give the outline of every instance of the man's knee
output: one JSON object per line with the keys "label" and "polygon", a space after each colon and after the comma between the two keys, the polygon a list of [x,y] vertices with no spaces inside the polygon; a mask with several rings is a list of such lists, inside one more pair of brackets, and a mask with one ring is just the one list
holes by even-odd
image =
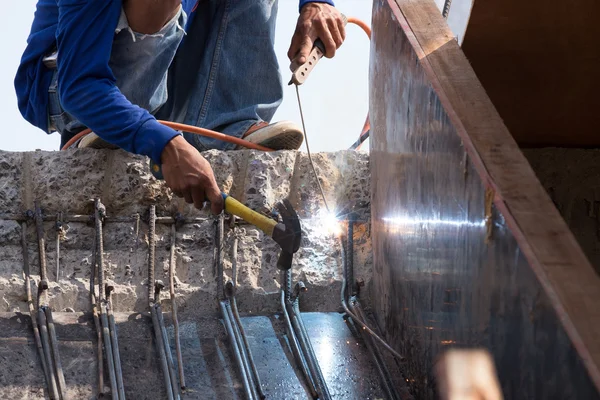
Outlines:
{"label": "man's knee", "polygon": [[177,13],[181,4],[181,0],[126,0],[122,3],[128,20],[129,25],[133,31],[144,34],[153,34],[159,32],[166,23],[174,17]]}

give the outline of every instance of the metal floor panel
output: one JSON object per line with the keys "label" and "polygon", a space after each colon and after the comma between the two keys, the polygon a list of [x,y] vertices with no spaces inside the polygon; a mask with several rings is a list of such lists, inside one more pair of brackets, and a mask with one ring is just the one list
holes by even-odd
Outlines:
{"label": "metal floor panel", "polygon": [[[384,399],[378,375],[362,342],[355,338],[339,313],[304,313],[303,317],[332,396],[336,399]],[[188,314],[182,314],[180,324],[184,364],[188,389],[181,399],[244,399],[239,376],[222,323],[219,319],[206,317],[194,318]],[[295,368],[295,362],[288,348],[283,322],[278,315],[242,317],[267,399],[309,399],[301,375]],[[44,399],[44,379],[34,343],[29,316],[21,313],[1,313],[0,318],[0,360],[9,368],[0,377],[0,398]],[[126,394],[130,399],[162,399],[167,397],[152,334],[150,318],[139,314],[117,313],[116,317]],[[95,331],[90,314],[72,313],[54,313],[66,383],[71,398],[84,399],[96,398],[96,356]],[[173,329],[166,317],[170,341],[174,352]],[[399,371],[393,370],[392,375],[400,377]]]}

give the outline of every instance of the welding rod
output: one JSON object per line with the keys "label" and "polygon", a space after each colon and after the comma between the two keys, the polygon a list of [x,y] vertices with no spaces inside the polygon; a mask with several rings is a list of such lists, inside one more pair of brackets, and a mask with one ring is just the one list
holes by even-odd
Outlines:
{"label": "welding rod", "polygon": [[179,326],[174,282],[176,262],[175,246],[176,244],[176,225],[173,223],[171,230],[170,268],[169,269],[170,291],[170,297],[171,301],[174,330],[176,353],[178,366],[178,370],[180,382],[180,386],[182,390],[185,390],[186,385],[185,380],[179,332]]}
{"label": "welding rod", "polygon": [[25,221],[21,225],[22,232],[21,239],[22,243],[25,281],[28,306],[33,329],[35,342],[41,362],[47,386],[47,389],[51,397],[56,395],[52,390],[51,377],[49,373],[49,370],[43,348],[34,308],[31,287],[30,269],[29,264],[27,241],[27,225]]}
{"label": "welding rod", "polygon": [[66,393],[66,385],[62,365],[60,358],[58,345],[58,341],[57,337],[54,323],[52,315],[52,311],[49,306],[42,309],[45,313],[49,336],[51,349],[52,350],[56,373],[58,378],[58,389],[61,399],[66,400],[65,391]]}
{"label": "welding rod", "polygon": [[92,306],[92,313],[97,336],[97,352],[98,392],[98,397],[102,397],[104,393],[104,379],[103,354],[102,331],[98,313],[99,307],[96,300],[95,289],[95,276],[97,272],[97,261],[96,254],[97,250],[96,245],[98,239],[96,235],[94,237],[92,260],[92,266],[90,280],[90,299]]}

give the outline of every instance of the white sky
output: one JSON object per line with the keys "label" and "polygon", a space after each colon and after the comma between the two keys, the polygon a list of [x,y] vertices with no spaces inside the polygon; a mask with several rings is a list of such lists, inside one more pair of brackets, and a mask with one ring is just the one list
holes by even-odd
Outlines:
{"label": "white sky", "polygon": [[[359,137],[368,109],[368,83],[369,41],[361,29],[353,25],[348,25],[346,41],[334,59],[321,61],[308,80],[300,89],[307,127],[308,139],[313,151],[333,151],[347,148]],[[39,149],[57,150],[60,140],[58,134],[48,135],[26,122],[18,111],[13,81],[29,32],[37,0],[19,0],[3,2],[3,15],[7,16],[0,25],[2,62],[0,66],[0,119],[2,126],[0,137],[0,150],[19,151]],[[286,55],[298,15],[298,0],[280,0],[275,49],[279,59],[284,82],[289,80],[289,62]],[[336,0],[337,7],[344,14],[361,19],[371,25],[372,0]],[[300,120],[294,86],[285,86],[284,91],[284,100],[273,121],[290,120],[300,124]],[[453,0],[449,23],[455,33],[461,36],[473,0]],[[443,6],[444,0],[435,0],[439,7]],[[363,149],[368,150],[368,140]]]}
{"label": "white sky", "polygon": [[[347,40],[334,59],[321,61],[308,80],[300,89],[306,119],[309,142],[313,151],[331,151],[347,148],[359,137],[368,109],[368,78],[369,42],[365,34],[357,26],[349,26],[347,30]],[[0,36],[2,40],[2,63],[0,67],[0,119],[2,126],[0,137],[0,149],[12,151],[41,150],[57,150],[60,140],[58,134],[48,135],[26,122],[19,113],[13,82],[32,22],[36,0],[4,1],[2,14],[8,17],[0,25]],[[276,48],[285,84],[291,76],[287,52],[298,15],[298,0],[280,0],[276,42]],[[344,14],[362,19],[370,25],[372,3],[368,0],[338,0],[338,7]],[[300,124],[300,120],[294,87],[285,86],[284,101],[273,120],[290,120]]]}

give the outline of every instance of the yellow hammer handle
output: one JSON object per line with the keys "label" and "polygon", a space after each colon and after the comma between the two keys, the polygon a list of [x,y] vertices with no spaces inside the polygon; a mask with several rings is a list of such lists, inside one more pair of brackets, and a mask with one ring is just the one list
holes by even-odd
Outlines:
{"label": "yellow hammer handle", "polygon": [[261,229],[267,235],[272,237],[274,228],[278,223],[274,220],[269,218],[253,210],[231,197],[225,194],[223,194],[225,205],[225,211],[230,214],[237,216]]}

